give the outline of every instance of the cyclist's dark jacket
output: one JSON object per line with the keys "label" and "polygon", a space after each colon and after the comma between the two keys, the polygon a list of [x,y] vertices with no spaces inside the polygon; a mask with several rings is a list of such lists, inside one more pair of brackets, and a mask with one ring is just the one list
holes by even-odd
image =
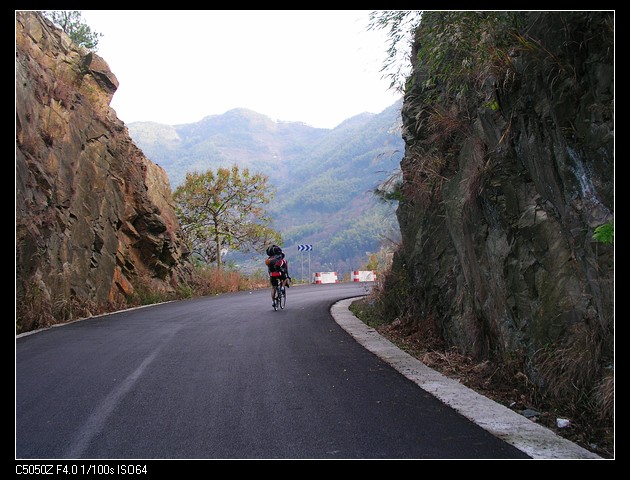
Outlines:
{"label": "cyclist's dark jacket", "polygon": [[280,271],[275,270],[273,266],[277,256],[271,256],[266,259],[265,263],[268,267],[269,275],[272,277],[280,277],[283,279],[287,278],[288,274],[288,263],[285,259],[283,254],[281,254],[281,259],[282,264],[280,267]]}

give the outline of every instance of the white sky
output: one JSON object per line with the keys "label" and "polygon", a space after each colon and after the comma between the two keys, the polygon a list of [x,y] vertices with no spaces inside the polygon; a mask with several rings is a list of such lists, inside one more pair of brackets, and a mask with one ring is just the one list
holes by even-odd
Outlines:
{"label": "white sky", "polygon": [[315,127],[333,128],[346,119],[364,112],[378,113],[394,103],[401,96],[388,88],[390,79],[383,79],[380,70],[386,57],[387,39],[385,30],[367,31],[369,11],[345,10],[286,11],[172,10],[143,11],[82,10],[82,19],[93,31],[102,33],[97,52],[108,64],[120,83],[111,104],[123,122],[150,121],[171,125],[197,122],[209,115],[222,114],[233,108],[247,108],[281,121],[301,121]]}

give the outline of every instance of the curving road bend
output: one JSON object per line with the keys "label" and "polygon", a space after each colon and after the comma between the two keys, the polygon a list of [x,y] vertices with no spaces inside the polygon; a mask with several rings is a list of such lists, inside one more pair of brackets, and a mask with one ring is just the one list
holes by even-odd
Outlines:
{"label": "curving road bend", "polygon": [[523,459],[533,457],[477,424],[425,390],[353,338],[331,315],[331,307],[338,301],[367,294],[370,283],[349,283],[299,286],[288,289],[287,309],[276,312],[271,308],[268,290],[235,293],[162,304],[87,319],[16,337],[16,374],[15,459]]}

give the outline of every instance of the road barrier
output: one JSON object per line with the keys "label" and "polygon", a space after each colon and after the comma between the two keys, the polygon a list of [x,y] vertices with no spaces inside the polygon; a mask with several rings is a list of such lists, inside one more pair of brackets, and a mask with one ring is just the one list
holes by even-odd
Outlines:
{"label": "road barrier", "polygon": [[357,282],[376,281],[376,272],[374,271],[353,271],[352,276],[352,278],[353,282]]}
{"label": "road barrier", "polygon": [[313,275],[313,283],[317,284],[334,283],[339,283],[337,272],[315,272]]}

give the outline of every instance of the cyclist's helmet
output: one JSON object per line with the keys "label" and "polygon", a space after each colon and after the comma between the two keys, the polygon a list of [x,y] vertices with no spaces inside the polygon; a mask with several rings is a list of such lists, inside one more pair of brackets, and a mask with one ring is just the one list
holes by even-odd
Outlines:
{"label": "cyclist's helmet", "polygon": [[280,247],[276,245],[272,245],[272,246],[267,247],[266,252],[268,256],[272,256],[281,254],[283,253],[281,248]]}

